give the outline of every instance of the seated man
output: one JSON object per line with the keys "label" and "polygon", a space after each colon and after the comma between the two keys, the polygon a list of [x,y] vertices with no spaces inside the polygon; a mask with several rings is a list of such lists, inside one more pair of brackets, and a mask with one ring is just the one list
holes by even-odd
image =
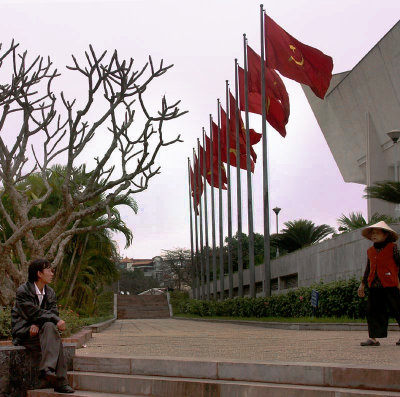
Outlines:
{"label": "seated man", "polygon": [[37,259],[30,263],[28,271],[28,281],[17,289],[15,305],[12,310],[12,328],[13,344],[25,346],[27,349],[41,351],[42,357],[39,369],[42,377],[43,377],[53,384],[55,391],[61,393],[74,393],[74,389],[68,385],[66,364],[63,353],[63,347],[59,332],[66,330],[66,325],[64,321],[60,319],[54,290],[47,285],[53,280],[53,270],[49,261],[42,259]]}

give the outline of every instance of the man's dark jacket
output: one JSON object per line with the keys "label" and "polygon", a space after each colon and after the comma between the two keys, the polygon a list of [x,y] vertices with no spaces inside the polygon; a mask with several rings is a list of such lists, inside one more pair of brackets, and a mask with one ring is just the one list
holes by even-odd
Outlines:
{"label": "man's dark jacket", "polygon": [[41,305],[39,307],[39,300],[35,290],[35,284],[28,281],[17,289],[16,296],[16,303],[12,310],[11,315],[13,344],[18,345],[21,341],[30,337],[29,333],[31,325],[36,324],[39,328],[46,322],[52,322],[56,325],[60,319],[57,307],[56,295],[53,289],[46,285],[45,286],[45,294]]}

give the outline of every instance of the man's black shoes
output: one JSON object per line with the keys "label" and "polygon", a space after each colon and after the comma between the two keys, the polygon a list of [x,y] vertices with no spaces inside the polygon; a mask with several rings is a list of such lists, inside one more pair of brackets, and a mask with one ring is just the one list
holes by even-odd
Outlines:
{"label": "man's black shoes", "polygon": [[54,387],[54,391],[60,393],[74,393],[75,391],[72,387],[67,384],[62,386]]}
{"label": "man's black shoes", "polygon": [[48,382],[52,384],[56,381],[56,374],[53,370],[49,369],[48,369],[41,371],[41,377],[47,381]]}

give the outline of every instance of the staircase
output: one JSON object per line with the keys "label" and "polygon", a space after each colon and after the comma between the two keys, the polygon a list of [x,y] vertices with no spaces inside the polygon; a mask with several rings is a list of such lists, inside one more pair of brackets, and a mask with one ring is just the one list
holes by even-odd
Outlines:
{"label": "staircase", "polygon": [[[357,397],[400,396],[400,369],[379,367],[375,368],[364,368],[360,366],[302,363],[291,363],[275,362],[263,363],[228,361],[206,361],[183,358],[134,357],[136,358],[102,357],[74,357],[74,371],[69,373],[70,383],[76,390],[75,397],[189,397]],[[27,397],[51,397],[61,395],[49,389],[28,391]]]}
{"label": "staircase", "polygon": [[170,318],[170,313],[167,297],[164,295],[117,295],[117,319],[147,319]]}

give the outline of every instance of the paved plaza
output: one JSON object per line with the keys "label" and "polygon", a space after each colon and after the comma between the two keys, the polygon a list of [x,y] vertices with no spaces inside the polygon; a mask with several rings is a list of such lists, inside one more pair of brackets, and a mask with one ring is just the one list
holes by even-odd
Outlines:
{"label": "paved plaza", "polygon": [[399,331],[389,332],[389,337],[381,340],[381,347],[362,347],[358,344],[367,338],[367,333],[358,331],[306,331],[273,329],[242,325],[196,321],[186,321],[175,319],[136,319],[134,320],[118,320],[104,331],[93,335],[86,348],[76,350],[78,356],[92,356],[96,355],[111,356],[143,356],[186,357],[202,359],[229,359],[247,361],[272,361],[328,363],[341,363],[363,365],[400,367],[400,346],[394,345],[400,336]]}

